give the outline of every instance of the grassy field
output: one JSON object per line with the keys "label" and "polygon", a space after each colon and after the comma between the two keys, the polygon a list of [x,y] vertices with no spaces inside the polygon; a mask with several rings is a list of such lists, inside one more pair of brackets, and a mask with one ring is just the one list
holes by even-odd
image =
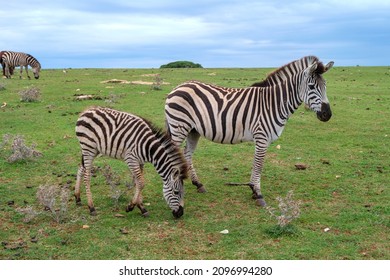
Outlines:
{"label": "grassy field", "polygon": [[[181,82],[194,79],[232,87],[243,87],[263,79],[272,69],[69,69],[65,73],[61,70],[43,70],[39,80],[1,79],[0,104],[0,135],[23,135],[28,147],[33,144],[42,155],[30,160],[11,163],[6,160],[12,154],[9,146],[2,144],[0,155],[0,259],[279,259],[389,259],[390,176],[390,67],[335,67],[326,74],[328,93],[333,113],[332,119],[326,123],[319,122],[315,115],[302,107],[290,118],[280,139],[269,147],[262,178],[262,191],[269,206],[277,208],[277,197],[285,197],[289,191],[294,190],[294,199],[301,201],[301,216],[292,222],[295,233],[276,235],[270,233],[277,223],[267,210],[255,206],[248,187],[224,186],[228,182],[249,182],[254,144],[221,145],[201,140],[194,158],[198,173],[208,192],[200,195],[190,183],[186,180],[185,215],[176,221],[162,197],[162,181],[151,165],[146,166],[146,187],[144,191],[144,199],[151,216],[143,219],[138,210],[128,213],[124,211],[132,192],[124,186],[131,178],[124,163],[101,157],[94,162],[97,167],[96,177],[92,178],[92,191],[98,216],[89,216],[84,187],[82,191],[83,206],[77,207],[72,195],[76,173],[80,158],[80,149],[73,129],[80,112],[90,105],[107,106],[141,115],[163,128],[164,122],[164,102],[167,93]],[[65,208],[62,218],[44,210],[37,200],[38,188],[47,185],[71,189],[69,199],[63,206],[57,202],[56,208]],[[120,179],[123,194],[118,200],[114,199],[101,170],[108,164]],[[41,96],[38,102],[21,102],[18,92],[34,86],[40,90]],[[112,79],[143,82],[156,82],[155,73],[167,84],[158,85],[160,91],[147,84],[100,83]],[[38,213],[28,221],[21,210],[28,208]],[[93,95],[93,100],[77,101],[77,95]],[[296,170],[295,163],[303,163],[309,167],[305,170]],[[226,228],[229,234],[220,234]]]}

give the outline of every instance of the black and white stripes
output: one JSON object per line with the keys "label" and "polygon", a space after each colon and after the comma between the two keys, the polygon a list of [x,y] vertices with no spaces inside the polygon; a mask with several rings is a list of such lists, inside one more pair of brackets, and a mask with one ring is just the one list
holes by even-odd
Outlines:
{"label": "black and white stripes", "polygon": [[192,156],[200,136],[204,137],[214,142],[225,144],[234,144],[246,141],[254,141],[256,146],[251,179],[249,185],[252,189],[254,197],[259,205],[265,205],[260,189],[260,176],[267,147],[280,136],[289,117],[303,101],[316,113],[320,121],[328,121],[331,116],[330,106],[326,96],[326,88],[322,74],[332,67],[333,61],[324,66],[316,57],[310,56],[293,62],[282,67],[273,72],[263,81],[246,88],[227,88],[194,81],[188,82],[178,86],[166,98],[165,111],[167,128],[174,142],[179,146],[186,138],[185,157],[188,163],[192,182],[197,186],[200,192],[205,192],[204,185],[200,183],[192,163]]}
{"label": "black and white stripes", "polygon": [[147,121],[135,115],[106,108],[95,107],[87,110],[82,113],[79,118],[76,125],[76,134],[81,146],[82,152],[82,163],[78,171],[75,192],[76,202],[80,204],[80,187],[83,176],[86,186],[88,204],[91,214],[95,214],[95,211],[90,190],[90,180],[92,164],[95,157],[99,154],[119,159],[123,159],[127,164],[133,176],[136,188],[134,196],[126,210],[131,211],[136,206],[141,210],[142,214],[147,215],[147,210],[144,208],[142,200],[142,190],[144,186],[143,169],[144,162],[149,162],[153,164],[163,181],[163,193],[165,198],[175,217],[180,217],[183,213],[183,181],[186,177],[187,167],[181,152],[170,140],[168,136],[155,128]]}
{"label": "black and white stripes", "polygon": [[28,66],[31,66],[35,79],[39,79],[39,74],[41,67],[41,65],[38,60],[31,55],[26,53],[9,51],[2,51],[1,54],[0,60],[3,67],[4,73],[7,78],[10,78],[12,74],[14,68],[20,66],[20,78],[22,78],[23,67],[25,67],[27,76],[30,80],[31,78],[28,73]]}

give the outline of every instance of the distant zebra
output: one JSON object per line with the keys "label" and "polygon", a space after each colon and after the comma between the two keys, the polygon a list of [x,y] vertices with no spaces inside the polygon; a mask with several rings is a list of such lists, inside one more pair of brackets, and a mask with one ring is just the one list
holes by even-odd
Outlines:
{"label": "distant zebra", "polygon": [[149,215],[143,204],[142,191],[144,187],[143,166],[145,162],[149,162],[153,164],[163,181],[163,195],[169,206],[172,209],[174,217],[178,218],[183,215],[184,211],[183,188],[183,181],[187,175],[187,167],[186,162],[179,148],[172,143],[168,134],[164,133],[157,129],[149,122],[137,116],[127,113],[105,108],[96,107],[88,109],[81,114],[76,124],[76,134],[81,146],[82,152],[82,158],[81,165],[78,170],[75,191],[76,203],[80,205],[80,187],[83,177],[86,185],[86,192],[91,215],[96,215],[90,188],[91,169],[94,158],[99,154],[118,159],[123,159],[127,164],[133,176],[136,189],[132,200],[127,207],[125,211],[131,211],[136,205],[144,216]]}
{"label": "distant zebra", "polygon": [[1,51],[1,63],[3,67],[3,73],[7,78],[11,78],[14,68],[20,66],[20,79],[22,78],[23,68],[25,66],[26,73],[28,78],[31,79],[28,73],[28,66],[31,65],[32,69],[35,79],[39,79],[39,74],[41,67],[41,65],[37,59],[30,55],[25,53],[9,51]]}
{"label": "distant zebra", "polygon": [[[0,51],[0,63],[2,67],[3,72],[3,76],[6,76],[5,71],[5,64],[2,59],[3,53],[6,51]],[[14,69],[14,67],[10,67],[9,70],[10,75],[13,75]]]}
{"label": "distant zebra", "polygon": [[186,138],[186,143],[184,155],[188,164],[192,183],[197,186],[199,192],[205,192],[203,185],[199,180],[192,163],[192,155],[196,148],[200,135],[216,143],[233,144],[249,141],[255,141],[255,152],[250,183],[246,184],[251,187],[257,205],[266,206],[260,189],[261,173],[266,152],[270,143],[278,139],[288,119],[303,101],[310,109],[316,112],[318,119],[325,122],[329,120],[332,114],[326,94],[326,85],[322,75],[333,66],[333,61],[324,66],[315,56],[308,56],[290,63],[269,74],[265,80],[246,88],[227,88],[194,81],[187,82],[178,86],[166,97],[165,112],[167,129],[175,143],[179,146]]}

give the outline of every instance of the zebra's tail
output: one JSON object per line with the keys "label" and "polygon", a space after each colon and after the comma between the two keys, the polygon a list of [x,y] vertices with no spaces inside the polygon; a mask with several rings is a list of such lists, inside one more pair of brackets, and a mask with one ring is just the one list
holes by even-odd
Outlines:
{"label": "zebra's tail", "polygon": [[165,126],[166,134],[170,137],[168,138],[172,138],[172,135],[169,124],[166,118],[165,120]]}

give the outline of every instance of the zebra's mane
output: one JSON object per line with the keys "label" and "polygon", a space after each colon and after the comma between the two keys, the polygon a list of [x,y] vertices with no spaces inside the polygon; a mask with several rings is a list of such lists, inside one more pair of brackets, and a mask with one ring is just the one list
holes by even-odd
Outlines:
{"label": "zebra's mane", "polygon": [[321,74],[325,72],[325,66],[319,60],[316,56],[307,56],[289,63],[275,70],[269,74],[267,76],[263,81],[255,83],[250,86],[255,87],[269,87],[280,83],[281,82],[285,81],[290,74],[288,73],[294,73],[299,72],[305,69],[314,62],[318,62],[318,65],[316,71],[317,74]]}
{"label": "zebra's mane", "polygon": [[181,179],[183,180],[187,178],[187,171],[188,169],[186,161],[179,147],[174,144],[171,139],[171,137],[167,132],[151,123],[149,120],[142,118],[143,121],[149,126],[153,133],[168,153],[172,155],[177,159],[179,159],[179,164]]}

